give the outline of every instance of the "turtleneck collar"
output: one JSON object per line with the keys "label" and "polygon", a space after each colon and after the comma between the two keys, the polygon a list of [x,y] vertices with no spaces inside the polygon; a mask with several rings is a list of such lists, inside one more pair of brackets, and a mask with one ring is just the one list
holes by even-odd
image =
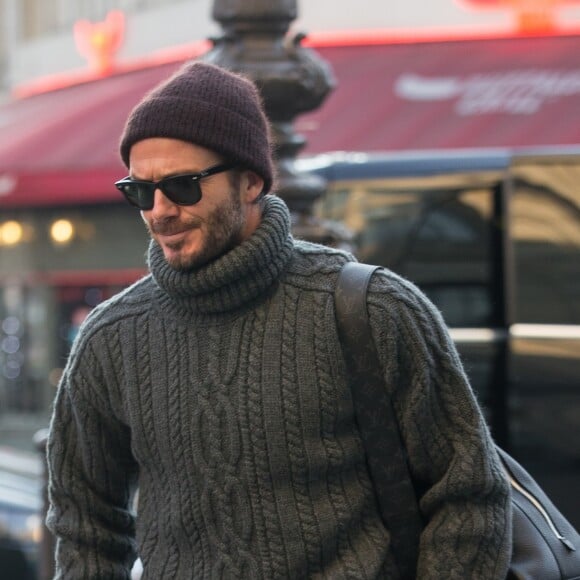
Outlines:
{"label": "turtleneck collar", "polygon": [[288,208],[281,199],[269,194],[265,199],[261,223],[252,236],[241,244],[222,256],[200,268],[189,272],[180,272],[173,269],[167,264],[162,250],[158,244],[152,240],[148,252],[148,265],[154,279],[170,300],[191,313],[205,315],[231,312],[255,301],[275,284],[291,258],[293,247],[293,241],[290,231],[290,218]]}

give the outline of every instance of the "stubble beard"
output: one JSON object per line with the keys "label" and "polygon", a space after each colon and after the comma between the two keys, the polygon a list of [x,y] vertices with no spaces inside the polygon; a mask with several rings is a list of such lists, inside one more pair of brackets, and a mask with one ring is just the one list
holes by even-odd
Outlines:
{"label": "stubble beard", "polygon": [[185,272],[197,269],[223,255],[241,243],[244,220],[240,199],[236,192],[232,192],[226,204],[217,207],[204,219],[197,217],[192,217],[185,221],[172,218],[155,222],[147,226],[150,234],[154,239],[156,233],[168,234],[174,232],[204,228],[205,236],[199,249],[194,254],[187,254],[179,252],[186,244],[186,240],[166,245],[175,252],[174,256],[166,259],[169,266],[176,271]]}

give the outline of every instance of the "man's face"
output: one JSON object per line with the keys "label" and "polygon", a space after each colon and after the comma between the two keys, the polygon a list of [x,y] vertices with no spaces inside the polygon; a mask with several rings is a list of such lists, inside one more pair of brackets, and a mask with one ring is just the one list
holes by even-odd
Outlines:
{"label": "man's face", "polygon": [[[177,205],[167,198],[158,188],[155,192],[154,208],[141,213],[152,238],[159,244],[169,265],[176,270],[190,270],[200,267],[228,251],[249,237],[258,226],[261,216],[259,204],[253,203],[259,194],[263,185],[262,179],[251,171],[229,171],[210,176],[201,180],[202,199],[194,205],[188,206]],[[207,149],[179,140],[163,138],[153,138],[137,142],[130,150],[130,174],[132,178],[150,181],[158,181],[166,177],[189,173],[197,173],[210,167],[225,162],[217,154]]]}

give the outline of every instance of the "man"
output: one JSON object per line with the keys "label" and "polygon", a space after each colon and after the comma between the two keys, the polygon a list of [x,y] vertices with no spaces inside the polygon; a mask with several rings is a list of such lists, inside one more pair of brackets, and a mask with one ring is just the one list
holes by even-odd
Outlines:
{"label": "man", "polygon": [[[333,293],[339,271],[350,254],[292,239],[286,204],[269,193],[273,180],[270,134],[257,90],[250,81],[206,63],[189,64],[142,100],[131,113],[121,140],[121,155],[131,174],[116,185],[140,211],[152,238],[148,253],[149,275],[90,313],[74,345],[57,394],[49,441],[51,507],[47,522],[57,537],[57,578],[126,578],[137,553],[142,560],[145,579],[399,579],[389,535],[378,514],[358,432],[334,318]],[[417,289],[385,269],[373,277],[368,304],[385,377],[396,382],[394,398],[413,474],[428,487],[420,502],[426,525],[422,537],[417,576],[422,579],[504,579],[510,554],[511,529],[508,487],[478,407],[439,314]],[[133,494],[139,486],[137,517],[131,510]]]}

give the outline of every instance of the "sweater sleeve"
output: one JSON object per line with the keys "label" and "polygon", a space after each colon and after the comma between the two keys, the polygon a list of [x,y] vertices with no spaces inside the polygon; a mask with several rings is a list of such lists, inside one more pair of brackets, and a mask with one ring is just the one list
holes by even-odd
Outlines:
{"label": "sweater sleeve", "polygon": [[420,542],[417,577],[424,580],[445,578],[449,580],[502,580],[506,577],[511,551],[511,515],[510,488],[482,414],[463,369],[457,352],[439,312],[416,287],[390,273],[377,277],[369,295],[369,309],[375,337],[407,451],[411,471],[421,493],[419,504],[425,523]]}
{"label": "sweater sleeve", "polygon": [[104,379],[92,357],[86,352],[72,354],[58,389],[53,411],[48,441],[49,497],[50,503],[46,526],[57,536],[55,580],[96,579],[130,579],[130,570],[136,556],[134,533],[134,516],[130,510],[137,477],[137,468],[130,451],[130,433],[126,425],[119,421],[106,403]]}

